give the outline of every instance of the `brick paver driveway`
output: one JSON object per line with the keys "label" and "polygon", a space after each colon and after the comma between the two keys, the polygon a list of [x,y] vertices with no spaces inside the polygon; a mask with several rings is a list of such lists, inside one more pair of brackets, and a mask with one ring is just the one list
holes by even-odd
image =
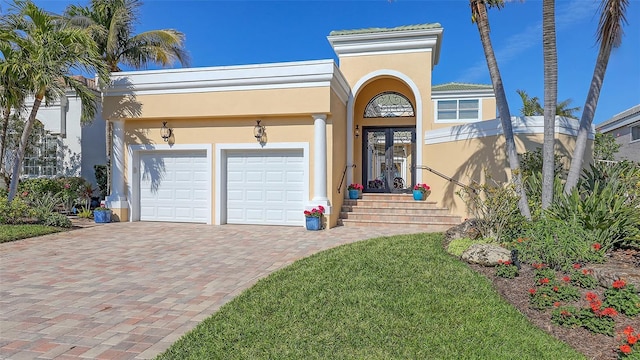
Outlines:
{"label": "brick paver driveway", "polygon": [[237,225],[217,226],[194,224],[154,223],[135,222],[109,224],[9,243],[0,244],[0,359],[65,359],[80,358],[103,359],[148,359],[158,355],[182,335],[262,277],[299,259],[338,245],[378,236],[420,231],[406,228],[343,227],[313,232],[293,227]]}

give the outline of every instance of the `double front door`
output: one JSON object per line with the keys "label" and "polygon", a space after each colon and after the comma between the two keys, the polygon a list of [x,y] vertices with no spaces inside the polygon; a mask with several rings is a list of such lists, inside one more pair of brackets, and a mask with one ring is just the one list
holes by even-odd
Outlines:
{"label": "double front door", "polygon": [[362,165],[364,192],[410,192],[415,182],[415,170],[414,166],[416,147],[415,127],[363,127],[363,133]]}

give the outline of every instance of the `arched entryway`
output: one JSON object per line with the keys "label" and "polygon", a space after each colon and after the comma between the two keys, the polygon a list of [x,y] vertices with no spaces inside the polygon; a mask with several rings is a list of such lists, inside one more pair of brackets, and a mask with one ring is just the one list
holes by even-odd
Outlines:
{"label": "arched entryway", "polygon": [[415,168],[417,156],[416,145],[416,114],[415,97],[409,86],[398,78],[387,76],[380,76],[369,81],[360,89],[354,102],[353,115],[355,133],[354,152],[354,162],[359,170],[354,173],[354,181],[362,183],[365,192],[409,192],[413,186],[417,182]]}

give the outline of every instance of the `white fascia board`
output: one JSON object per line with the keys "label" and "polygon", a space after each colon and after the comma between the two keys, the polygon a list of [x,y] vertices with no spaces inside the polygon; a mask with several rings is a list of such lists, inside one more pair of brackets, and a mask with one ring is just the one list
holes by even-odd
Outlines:
{"label": "white fascia board", "polygon": [[[498,118],[492,120],[480,121],[462,125],[458,125],[425,132],[425,145],[434,144],[473,139],[499,135],[503,134],[501,122]],[[512,117],[513,134],[544,134],[544,116],[533,116],[531,117]],[[579,120],[556,116],[555,133],[573,136],[577,136],[579,125]],[[592,127],[588,136],[589,140],[594,138],[594,128]]]}
{"label": "white fascia board", "polygon": [[334,70],[333,68],[334,75],[331,81],[331,88],[338,96],[342,102],[346,105],[348,101],[350,92],[351,94],[351,89],[347,81],[342,73],[334,62]]}
{"label": "white fascia board", "polygon": [[333,60],[317,60],[311,61],[217,67],[172,69],[144,71],[120,72],[111,74],[111,85],[105,89],[104,96],[143,95],[230,91],[318,87],[331,86],[335,73],[335,65]]}
{"label": "white fascia board", "polygon": [[628,126],[640,120],[640,110],[639,112],[633,113],[627,116],[605,124],[601,124],[597,126],[597,130],[602,133],[607,133],[618,129],[624,127]]}
{"label": "white fascia board", "polygon": [[467,90],[463,91],[432,91],[432,100],[449,99],[472,98],[495,98],[493,90],[474,90],[470,91]]}
{"label": "white fascia board", "polygon": [[432,59],[432,66],[436,65],[439,59],[443,28],[429,29],[367,33],[363,33],[344,35],[336,35],[327,37],[333,48],[335,53],[340,57],[347,56],[356,56],[393,53],[420,52],[432,51],[434,53]]}

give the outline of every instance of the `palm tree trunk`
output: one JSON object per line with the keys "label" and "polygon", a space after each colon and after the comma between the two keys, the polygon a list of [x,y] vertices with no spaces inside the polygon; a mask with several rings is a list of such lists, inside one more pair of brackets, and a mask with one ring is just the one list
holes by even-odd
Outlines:
{"label": "palm tree trunk", "polygon": [[6,137],[9,124],[10,115],[11,111],[11,107],[7,106],[4,110],[3,117],[2,122],[3,120],[2,133],[0,136],[0,175],[2,178],[0,180],[3,184],[2,187],[6,186],[6,183],[4,183],[4,178],[6,178],[6,165],[5,161],[6,145]]}
{"label": "palm tree trunk", "polygon": [[573,154],[570,168],[564,188],[564,192],[567,194],[571,193],[572,189],[577,185],[583,164],[588,136],[591,130],[592,124],[604,78],[610,55],[612,46],[606,42],[602,42],[598,55],[588,94],[585,103],[576,140],[576,145]]}
{"label": "palm tree trunk", "polygon": [[40,91],[35,97],[31,112],[23,130],[17,154],[13,164],[13,169],[9,189],[8,200],[12,201],[16,194],[19,180],[20,173],[30,134],[36,119],[36,115],[43,99],[44,95],[44,91]]}
{"label": "palm tree trunk", "polygon": [[552,204],[553,199],[555,159],[554,155],[555,137],[555,119],[557,103],[557,58],[556,41],[555,18],[555,0],[543,0],[543,51],[544,73],[544,128],[543,151],[542,184],[542,188],[541,201],[543,210],[547,208]]}
{"label": "palm tree trunk", "polygon": [[522,215],[530,221],[531,217],[527,196],[522,185],[522,177],[519,164],[513,132],[510,113],[507,100],[497,62],[492,46],[489,34],[489,24],[486,6],[484,2],[476,0],[470,0],[471,6],[477,9],[477,16],[475,20],[477,25],[487,62],[496,97],[496,101],[505,139],[506,152],[511,170],[512,178],[516,191],[519,196],[518,206]]}

